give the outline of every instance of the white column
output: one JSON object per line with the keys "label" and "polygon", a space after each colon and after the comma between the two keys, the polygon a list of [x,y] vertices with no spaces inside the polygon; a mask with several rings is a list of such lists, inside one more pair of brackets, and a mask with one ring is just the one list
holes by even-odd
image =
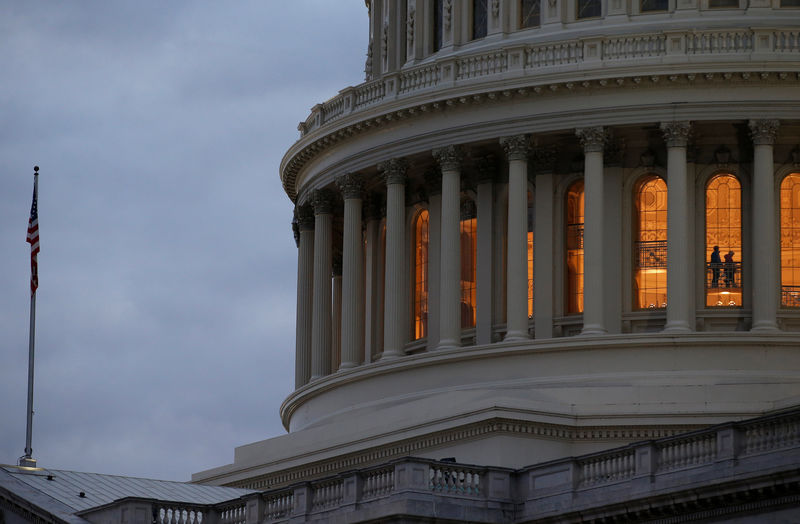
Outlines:
{"label": "white column", "polygon": [[381,359],[396,358],[404,354],[404,333],[405,327],[402,322],[405,317],[402,310],[403,294],[408,291],[403,288],[404,255],[405,227],[405,187],[407,164],[404,159],[391,159],[378,167],[383,173],[387,188],[386,201],[386,233],[384,315],[384,345]]}
{"label": "white column", "polygon": [[331,350],[331,310],[332,296],[331,281],[332,259],[332,209],[333,199],[329,190],[315,190],[312,198],[315,216],[314,243],[314,275],[313,282],[314,296],[312,312],[312,346],[311,379],[318,379],[330,374]]}
{"label": "white column", "polygon": [[554,273],[553,254],[555,250],[553,227],[554,221],[554,184],[553,167],[555,152],[545,150],[536,156],[543,157],[546,153],[549,158],[536,163],[536,177],[534,233],[534,304],[535,338],[553,338],[553,322],[554,294],[553,277]]}
{"label": "white column", "polygon": [[477,240],[476,295],[477,309],[476,332],[476,345],[490,344],[492,335],[493,303],[492,299],[493,287],[492,269],[493,265],[493,227],[494,209],[493,184],[497,170],[496,159],[492,154],[478,160],[477,199]]}
{"label": "white column", "polygon": [[441,266],[440,256],[441,212],[441,172],[435,168],[425,173],[425,181],[429,196],[429,221],[428,272],[429,283],[428,294],[428,325],[427,350],[431,351],[438,347],[440,331],[439,314],[440,310],[439,291],[439,278]]}
{"label": "white column", "polygon": [[372,355],[377,354],[382,341],[378,339],[378,326],[383,321],[382,313],[379,309],[379,296],[384,282],[379,279],[380,247],[379,227],[380,223],[380,207],[376,201],[377,195],[367,202],[367,218],[365,232],[365,287],[364,312],[365,321],[363,362],[368,363],[372,361]]}
{"label": "white column", "polygon": [[667,146],[667,183],[668,187],[667,216],[667,303],[665,332],[675,333],[690,332],[694,330],[695,321],[692,296],[694,281],[694,266],[690,252],[692,233],[692,210],[689,204],[692,187],[688,175],[686,156],[687,143],[691,128],[690,122],[686,121],[660,123]]}
{"label": "white column", "polygon": [[605,273],[604,254],[604,224],[603,149],[605,141],[605,134],[602,126],[575,130],[584,148],[585,161],[584,184],[585,198],[584,221],[584,305],[582,334],[587,335],[603,334],[607,332],[604,320],[604,288],[603,281]]}
{"label": "white column", "polygon": [[347,174],[335,180],[344,198],[344,212],[342,262],[342,280],[341,361],[340,369],[352,368],[360,364],[363,356],[364,318],[364,289],[362,227],[362,210],[363,182],[358,174]]}
{"label": "white column", "polygon": [[773,147],[779,127],[779,120],[750,120],[749,125],[754,144],[753,177],[753,246],[752,269],[753,281],[750,287],[752,291],[752,331],[769,332],[778,331],[776,317],[779,300],[779,281],[778,274],[779,260],[775,198]]}
{"label": "white column", "polygon": [[341,363],[342,319],[342,263],[340,253],[333,256],[332,271],[332,287],[331,332],[331,364],[330,371],[338,370]]}
{"label": "white column", "polygon": [[460,346],[460,291],[460,171],[461,151],[458,146],[449,146],[444,148],[433,150],[432,154],[439,164],[442,172],[440,256],[440,307],[439,311],[440,331],[440,339],[437,349],[446,349]]}
{"label": "white column", "polygon": [[313,208],[308,204],[296,207],[297,221],[299,233],[298,254],[297,299],[296,328],[296,360],[295,389],[299,388],[309,381],[311,374],[313,282],[314,242],[314,219]]}
{"label": "white column", "polygon": [[528,282],[527,265],[527,157],[529,150],[529,139],[524,134],[500,139],[509,163],[507,251],[507,287],[506,291],[507,301],[507,324],[506,341],[524,340],[528,338],[527,291]]}

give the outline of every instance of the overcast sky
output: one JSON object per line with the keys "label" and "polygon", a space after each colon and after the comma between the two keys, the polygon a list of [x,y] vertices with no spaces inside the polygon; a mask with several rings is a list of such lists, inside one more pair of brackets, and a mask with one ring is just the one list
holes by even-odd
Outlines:
{"label": "overcast sky", "polygon": [[24,451],[27,379],[30,249],[25,240],[35,165],[39,165],[40,285],[37,295],[36,370],[32,456],[44,467],[188,481],[191,473],[233,462],[233,447],[284,433],[277,409],[293,388],[296,252],[291,232],[292,204],[281,188],[278,169],[283,152],[298,138],[297,123],[307,117],[310,107],[361,81],[369,28],[363,0],[237,0],[232,2],[181,0],[44,2],[7,0],[0,5],[0,423],[0,463],[15,464]]}

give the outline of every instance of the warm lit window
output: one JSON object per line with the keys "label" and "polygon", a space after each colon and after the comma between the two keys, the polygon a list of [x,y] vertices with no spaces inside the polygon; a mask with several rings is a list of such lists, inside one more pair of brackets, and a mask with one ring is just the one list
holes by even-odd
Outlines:
{"label": "warm lit window", "polygon": [[443,6],[444,0],[433,0],[433,51],[435,52],[441,50],[443,43]]}
{"label": "warm lit window", "polygon": [[715,307],[742,306],[742,233],[741,186],[737,178],[730,174],[718,174],[711,179],[706,188],[706,227],[705,272],[706,306]]}
{"label": "warm lit window", "polygon": [[601,16],[601,0],[577,0],[577,9],[576,18],[579,19],[599,17]]}
{"label": "warm lit window", "polygon": [[532,192],[528,191],[527,196],[528,202],[527,213],[527,266],[528,288],[528,318],[532,320],[534,312],[534,217],[533,196]]}
{"label": "warm lit window", "polygon": [[488,0],[473,0],[472,5],[472,35],[473,39],[483,38],[487,35],[488,27],[488,11],[487,6]]}
{"label": "warm lit window", "polygon": [[422,210],[417,216],[414,225],[414,290],[413,313],[414,322],[413,329],[413,340],[426,337],[428,328],[428,261],[429,233],[429,214],[427,210]]}
{"label": "warm lit window", "polygon": [[668,10],[668,0],[641,0],[641,12],[666,11]]}
{"label": "warm lit window", "polygon": [[476,323],[476,296],[477,226],[474,204],[469,200],[464,207],[460,224],[460,247],[461,269],[461,328],[467,328],[474,327]]}
{"label": "warm lit window", "polygon": [[793,173],[784,178],[780,187],[780,236],[781,258],[781,304],[786,307],[800,307],[800,173]]}
{"label": "warm lit window", "polygon": [[520,28],[528,28],[540,26],[540,22],[541,0],[520,0],[519,6],[520,14]]}
{"label": "warm lit window", "polygon": [[566,250],[567,282],[566,313],[583,313],[584,267],[584,248],[583,243],[584,221],[584,184],[582,180],[574,183],[569,187],[566,196]]}
{"label": "warm lit window", "polygon": [[633,223],[634,231],[633,254],[633,275],[634,309],[654,309],[666,307],[667,293],[667,187],[663,179],[654,175],[649,175],[642,178],[637,184],[634,190],[634,212]]}

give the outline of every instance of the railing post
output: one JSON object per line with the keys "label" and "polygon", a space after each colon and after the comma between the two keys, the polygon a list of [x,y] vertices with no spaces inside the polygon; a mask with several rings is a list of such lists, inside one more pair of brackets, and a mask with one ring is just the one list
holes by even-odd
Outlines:
{"label": "railing post", "polygon": [[397,98],[400,88],[400,77],[399,73],[393,73],[384,75],[383,79],[385,91],[385,95],[384,95],[386,99],[392,99]]}
{"label": "railing post", "polygon": [[405,461],[395,464],[394,480],[395,478],[394,486],[392,493],[415,490],[428,491],[430,487],[430,465],[426,463]]}
{"label": "railing post", "polygon": [[482,485],[481,493],[485,499],[511,499],[513,495],[512,490],[510,473],[506,471],[496,471],[488,468],[482,476]]}
{"label": "railing post", "polygon": [[344,477],[342,488],[342,506],[354,505],[360,501],[362,497],[363,487],[363,480],[358,473],[354,473],[351,475]]}
{"label": "railing post", "polygon": [[659,448],[652,442],[647,442],[635,447],[634,453],[635,467],[633,479],[631,481],[631,493],[646,492],[650,490],[658,465],[658,458]]}
{"label": "railing post", "polygon": [[352,85],[341,90],[339,93],[342,98],[343,108],[342,112],[342,116],[352,113],[355,107],[355,95],[356,89]]}
{"label": "railing post", "polygon": [[264,519],[266,502],[261,494],[259,493],[250,495],[246,500],[246,510],[245,514],[246,524],[259,524]]}
{"label": "railing post", "polygon": [[735,460],[738,456],[741,449],[742,433],[738,428],[733,425],[729,425],[718,429],[716,433],[716,462],[731,461]]}
{"label": "railing post", "polygon": [[305,516],[309,514],[311,510],[313,501],[313,491],[311,486],[308,482],[304,484],[294,488],[293,497],[294,504],[291,514],[292,517],[301,516]]}

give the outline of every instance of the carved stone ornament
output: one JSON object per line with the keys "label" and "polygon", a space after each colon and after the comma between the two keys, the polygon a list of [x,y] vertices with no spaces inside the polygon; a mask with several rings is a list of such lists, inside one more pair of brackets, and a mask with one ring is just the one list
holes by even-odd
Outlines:
{"label": "carved stone ornament", "polygon": [[432,155],[439,165],[442,171],[448,171],[459,170],[460,168],[463,157],[463,149],[457,145],[452,145],[432,150]]}
{"label": "carved stone ornament", "polygon": [[583,128],[576,129],[576,135],[580,141],[585,153],[592,152],[602,152],[607,138],[604,128],[597,126],[599,127]]}
{"label": "carved stone ornament", "polygon": [[363,196],[363,179],[361,175],[356,173],[348,173],[336,178],[335,182],[341,193],[344,199],[361,199]]}
{"label": "carved stone ornament", "polygon": [[442,176],[441,171],[438,166],[434,166],[424,171],[423,178],[427,187],[427,191],[429,195],[441,194],[441,190]]}
{"label": "carved stone ornament", "polygon": [[331,214],[333,210],[334,198],[333,192],[328,189],[315,189],[312,194],[312,203],[315,215],[324,214]]}
{"label": "carved stone ornament", "polygon": [[471,198],[467,198],[462,200],[460,204],[460,220],[467,220],[471,219],[476,218],[477,214],[476,204]]}
{"label": "carved stone ornament", "polygon": [[294,214],[291,224],[292,231],[294,240],[295,240],[296,247],[299,247],[300,238],[300,234],[296,208]]}
{"label": "carved stone ornament", "polygon": [[500,0],[492,0],[491,9],[493,17],[496,19],[499,17],[500,5]]}
{"label": "carved stone ornament", "polygon": [[415,8],[413,5],[409,7],[406,24],[407,36],[407,44],[413,48],[414,41],[415,27]]}
{"label": "carved stone ornament", "polygon": [[386,62],[388,55],[388,36],[389,26],[388,21],[384,21],[381,38],[382,38],[381,52],[382,60]]}
{"label": "carved stone ornament", "polygon": [[520,160],[526,160],[531,148],[528,135],[516,135],[514,136],[503,137],[498,140],[503,149],[509,161]]}
{"label": "carved stone ornament", "polygon": [[382,173],[381,176],[387,185],[396,184],[405,184],[408,165],[407,161],[403,158],[395,158],[386,161],[379,164],[378,169]]}
{"label": "carved stone ornament", "polygon": [[451,26],[452,8],[452,0],[444,0],[443,7],[443,25],[445,30],[450,30]]}
{"label": "carved stone ornament", "polygon": [[498,172],[497,158],[491,154],[487,154],[487,155],[480,157],[476,160],[476,167],[477,175],[476,180],[479,185],[485,183],[490,183],[496,180]]}
{"label": "carved stone ornament", "polygon": [[731,151],[728,147],[724,145],[720,145],[714,152],[714,156],[716,164],[720,167],[725,167],[730,163],[731,159]]}
{"label": "carved stone ornament", "polygon": [[373,68],[373,41],[371,38],[368,46],[366,59],[365,64],[365,77],[367,81],[372,80],[373,76],[372,72]]}
{"label": "carved stone ornament", "polygon": [[748,123],[752,140],[755,145],[771,145],[775,142],[780,124],[779,120],[750,120]]}
{"label": "carved stone ornament", "polygon": [[295,209],[299,231],[314,231],[314,207],[309,203],[305,203],[298,206]]}
{"label": "carved stone ornament", "polygon": [[655,164],[655,153],[650,149],[648,149],[640,155],[640,165],[644,167],[653,167]]}
{"label": "carved stone ornament", "polygon": [[605,166],[622,166],[626,143],[624,139],[620,138],[614,139],[609,137],[606,141],[604,149],[604,154],[603,158]]}
{"label": "carved stone ornament", "polygon": [[675,121],[671,122],[662,122],[660,126],[665,142],[666,140],[667,147],[686,147],[691,133],[691,122],[687,121]]}
{"label": "carved stone ornament", "polygon": [[533,161],[534,171],[537,173],[554,173],[557,159],[557,151],[556,146],[552,145],[544,146],[535,147],[533,151]]}

